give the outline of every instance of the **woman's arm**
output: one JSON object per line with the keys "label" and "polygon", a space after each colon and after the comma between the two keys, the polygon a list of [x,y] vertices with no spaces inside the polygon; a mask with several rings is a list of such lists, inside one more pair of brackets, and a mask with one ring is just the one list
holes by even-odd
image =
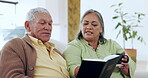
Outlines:
{"label": "woman's arm", "polygon": [[[130,56],[128,56],[129,62],[127,63],[122,63],[123,66],[118,67],[120,68],[122,73],[124,74],[122,75],[129,76],[132,78],[133,74],[134,76],[135,69],[136,67],[134,66],[136,66],[134,61],[132,60]],[[124,52],[125,54],[126,55],[127,55],[123,48],[116,42],[114,40],[114,48],[116,51],[116,53],[120,53]],[[126,61],[127,59],[127,57],[126,56],[121,60]]]}
{"label": "woman's arm", "polygon": [[74,74],[76,78],[78,73],[78,72],[80,68],[80,66],[77,66],[75,69]]}
{"label": "woman's arm", "polygon": [[71,74],[69,75],[73,78],[75,78],[79,70],[79,66],[81,65],[81,60],[82,62],[81,57],[81,51],[80,47],[79,47],[75,45],[68,45],[66,49],[65,49],[63,54],[65,59],[66,59],[67,64],[69,73]]}

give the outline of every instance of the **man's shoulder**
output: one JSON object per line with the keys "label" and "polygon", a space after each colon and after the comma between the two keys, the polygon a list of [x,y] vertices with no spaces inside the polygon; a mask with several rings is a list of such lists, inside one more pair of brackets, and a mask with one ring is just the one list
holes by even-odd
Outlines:
{"label": "man's shoulder", "polygon": [[15,38],[10,40],[3,46],[2,50],[5,50],[3,51],[8,50],[18,50],[23,47],[22,43],[20,38]]}
{"label": "man's shoulder", "polygon": [[21,38],[14,38],[10,40],[6,43],[9,44],[9,43],[12,44],[12,43],[16,44],[21,42]]}

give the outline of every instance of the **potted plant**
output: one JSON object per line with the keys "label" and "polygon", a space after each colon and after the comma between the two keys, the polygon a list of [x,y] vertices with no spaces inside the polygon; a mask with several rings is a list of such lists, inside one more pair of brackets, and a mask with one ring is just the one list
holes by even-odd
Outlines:
{"label": "potted plant", "polygon": [[[138,35],[138,30],[137,32],[136,28],[141,27],[143,26],[140,25],[142,18],[146,15],[142,13],[134,12],[134,13],[133,15],[129,15],[129,13],[123,11],[123,3],[119,3],[115,5],[110,6],[113,8],[114,8],[115,15],[112,17],[112,19],[117,21],[117,24],[115,25],[115,29],[119,30],[116,37],[117,39],[119,35],[122,35],[123,39],[123,47],[126,51],[128,54],[128,55],[132,57],[135,62],[136,62],[136,48],[135,50],[133,44],[133,40],[135,40],[135,39],[141,42],[144,42],[142,37]],[[125,43],[126,41],[130,40],[131,40],[131,49],[125,49]],[[132,52],[133,51],[135,52]]]}

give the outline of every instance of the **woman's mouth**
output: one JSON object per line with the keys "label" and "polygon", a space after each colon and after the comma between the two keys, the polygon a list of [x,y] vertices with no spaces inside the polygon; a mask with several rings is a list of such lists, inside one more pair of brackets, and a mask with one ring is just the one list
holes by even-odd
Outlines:
{"label": "woman's mouth", "polygon": [[84,32],[88,35],[92,35],[93,33],[94,32],[88,31]]}

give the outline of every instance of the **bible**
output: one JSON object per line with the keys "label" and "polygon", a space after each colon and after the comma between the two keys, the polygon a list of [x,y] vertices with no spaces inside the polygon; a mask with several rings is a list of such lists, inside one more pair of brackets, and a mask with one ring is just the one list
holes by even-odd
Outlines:
{"label": "bible", "polygon": [[103,59],[83,59],[78,73],[76,78],[110,78],[111,75],[116,66],[116,65],[118,62],[122,57],[119,55],[110,55],[106,57]]}

